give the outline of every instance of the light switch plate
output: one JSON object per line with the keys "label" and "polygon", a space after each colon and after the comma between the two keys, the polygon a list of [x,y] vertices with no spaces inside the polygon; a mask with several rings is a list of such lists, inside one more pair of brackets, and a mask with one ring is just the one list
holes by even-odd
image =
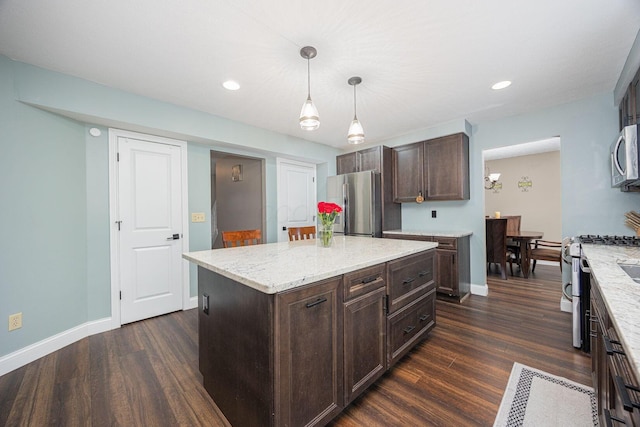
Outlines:
{"label": "light switch plate", "polygon": [[205,222],[205,213],[192,213],[191,215],[191,219],[192,223]]}

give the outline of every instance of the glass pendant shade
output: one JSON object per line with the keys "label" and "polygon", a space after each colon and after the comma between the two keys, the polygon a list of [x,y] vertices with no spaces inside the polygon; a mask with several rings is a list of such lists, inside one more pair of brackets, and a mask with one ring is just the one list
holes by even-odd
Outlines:
{"label": "glass pendant shade", "polygon": [[356,100],[356,86],[362,82],[362,78],[355,76],[348,79],[348,84],[353,86],[354,90],[354,117],[350,125],[348,132],[348,137],[347,139],[349,144],[360,144],[364,142],[364,131],[362,126],[357,117]]}
{"label": "glass pendant shade", "polygon": [[348,144],[359,144],[364,142],[364,133],[363,128],[358,119],[354,115],[354,118],[349,128],[348,135]]}
{"label": "glass pendant shade", "polygon": [[318,111],[313,102],[309,96],[303,105],[300,115],[299,121],[300,123],[301,129],[305,130],[310,131],[317,129],[320,125],[319,116]]}

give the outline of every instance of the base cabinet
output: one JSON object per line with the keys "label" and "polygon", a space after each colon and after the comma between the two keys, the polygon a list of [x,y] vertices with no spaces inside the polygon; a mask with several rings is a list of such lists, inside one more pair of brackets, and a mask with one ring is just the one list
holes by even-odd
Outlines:
{"label": "base cabinet", "polygon": [[383,237],[388,238],[411,240],[434,241],[439,243],[435,253],[435,282],[438,299],[454,300],[459,302],[470,294],[470,240],[469,236],[459,237],[451,237],[389,233],[383,233]]}
{"label": "base cabinet", "polygon": [[324,425],[341,411],[343,406],[342,313],[341,278],[334,278],[317,284],[276,295],[276,305],[278,344],[279,351],[276,356],[277,399],[276,425],[299,426]]}
{"label": "base cabinet", "polygon": [[284,426],[289,427],[325,425],[405,354],[435,326],[435,285],[433,279],[435,249],[423,252],[275,294],[266,294],[202,267],[198,267],[199,331],[199,365],[205,388],[230,423],[235,426]]}
{"label": "base cabinet", "polygon": [[625,425],[629,427],[640,427],[640,390],[638,381],[625,354],[625,349],[619,339],[614,326],[610,323],[610,318],[594,277],[591,277],[591,342],[592,372],[593,384],[598,405],[599,423],[606,426],[617,425]]}

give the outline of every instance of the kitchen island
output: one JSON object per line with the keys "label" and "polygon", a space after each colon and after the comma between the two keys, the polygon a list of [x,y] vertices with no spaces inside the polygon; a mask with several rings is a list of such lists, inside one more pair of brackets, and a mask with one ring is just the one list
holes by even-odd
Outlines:
{"label": "kitchen island", "polygon": [[186,253],[182,257],[198,265],[199,331],[199,365],[205,388],[232,425],[290,426],[323,425],[328,422],[412,348],[435,326],[434,252],[438,243],[339,236],[330,248],[319,247],[314,240],[288,242]]}

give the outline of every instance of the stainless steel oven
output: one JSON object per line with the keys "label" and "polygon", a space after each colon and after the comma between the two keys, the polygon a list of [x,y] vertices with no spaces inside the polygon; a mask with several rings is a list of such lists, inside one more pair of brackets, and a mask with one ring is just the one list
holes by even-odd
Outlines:
{"label": "stainless steel oven", "polygon": [[573,238],[569,246],[569,252],[571,256],[571,260],[572,270],[571,274],[572,304],[572,334],[573,346],[581,349],[586,352],[590,352],[590,275],[591,271],[587,260],[582,251],[582,245],[588,244],[618,246],[640,246],[640,237],[630,236],[611,236],[589,235],[581,235]]}

